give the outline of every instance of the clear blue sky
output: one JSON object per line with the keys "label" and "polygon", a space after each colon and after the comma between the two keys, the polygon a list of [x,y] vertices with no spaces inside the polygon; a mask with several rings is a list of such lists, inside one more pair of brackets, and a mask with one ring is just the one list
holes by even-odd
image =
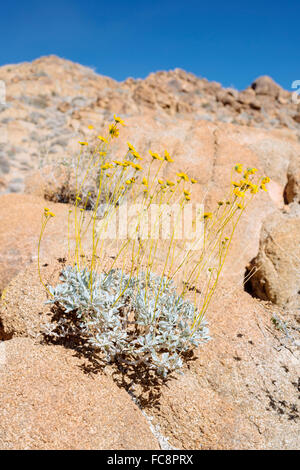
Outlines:
{"label": "clear blue sky", "polygon": [[300,0],[209,1],[193,0],[106,1],[98,0],[31,0],[13,1],[6,0],[0,3],[0,65],[32,60],[43,55],[54,54],[95,68],[97,72],[121,80],[129,76],[143,78],[151,72],[179,67],[203,77],[221,82],[225,86],[234,86],[240,89],[245,88],[259,75],[268,74],[284,87],[290,89],[292,81],[300,79]]}

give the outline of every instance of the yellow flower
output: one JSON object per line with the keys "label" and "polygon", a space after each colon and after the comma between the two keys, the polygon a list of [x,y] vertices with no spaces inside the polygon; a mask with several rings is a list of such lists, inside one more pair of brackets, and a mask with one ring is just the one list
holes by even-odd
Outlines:
{"label": "yellow flower", "polygon": [[263,182],[260,186],[260,188],[266,192],[267,192],[267,189],[264,183]]}
{"label": "yellow flower", "polygon": [[251,180],[243,179],[241,181],[240,179],[240,184],[239,184],[241,188],[245,190],[250,189],[248,188],[253,186],[252,182],[249,181]]}
{"label": "yellow flower", "polygon": [[163,180],[159,179],[158,178],[158,182],[160,185],[164,185],[164,184]]}
{"label": "yellow flower", "polygon": [[229,239],[228,235],[227,237],[226,235],[225,240],[228,241]]}
{"label": "yellow flower", "polygon": [[204,219],[211,218],[212,218],[212,213],[210,212],[205,213],[203,215]]}
{"label": "yellow flower", "polygon": [[236,188],[237,189],[234,189],[233,193],[238,197],[244,197],[245,195],[245,193],[240,191]]}
{"label": "yellow flower", "polygon": [[247,185],[247,186],[251,185],[251,182],[250,181],[245,179],[241,179],[239,184],[240,186]]}
{"label": "yellow flower", "polygon": [[105,163],[105,164],[101,166],[101,169],[106,170],[110,168],[113,168],[113,165],[109,163]]}
{"label": "yellow flower", "polygon": [[149,152],[153,159],[157,159],[158,160],[163,161],[163,158],[162,157],[157,154],[159,153],[155,153],[150,150],[149,151]]}
{"label": "yellow flower", "polygon": [[143,169],[142,168],[141,165],[137,164],[133,164],[131,165],[134,169],[135,167],[135,170],[139,171]]}
{"label": "yellow flower", "polygon": [[234,181],[233,180],[232,185],[235,187],[239,187],[240,185],[240,183],[238,183]]}
{"label": "yellow flower", "polygon": [[88,128],[89,129],[91,130],[95,128],[94,127],[93,125],[89,125]]}
{"label": "yellow flower", "polygon": [[135,152],[135,147],[134,149],[133,145],[128,142],[127,141],[128,148],[130,151]]}
{"label": "yellow flower", "polygon": [[188,176],[184,173],[182,172],[178,173],[177,172],[177,176],[181,179],[183,179],[183,180],[188,182],[189,180]]}
{"label": "yellow flower", "polygon": [[270,182],[270,178],[268,177],[264,177],[262,180],[262,184],[266,184]]}
{"label": "yellow flower", "polygon": [[79,141],[79,144],[83,146],[88,146],[88,142],[85,142]]}
{"label": "yellow flower", "polygon": [[119,161],[115,160],[112,162],[115,163],[116,166],[124,166],[124,162]]}
{"label": "yellow flower", "polygon": [[238,203],[237,206],[240,210],[241,209],[243,208],[242,204]]}
{"label": "yellow flower", "polygon": [[190,199],[191,199],[189,195],[185,195],[185,200],[190,201]]}
{"label": "yellow flower", "polygon": [[127,186],[128,185],[132,184],[132,183],[131,179],[127,180],[126,181]]}
{"label": "yellow flower", "polygon": [[106,138],[102,136],[98,136],[98,139],[107,144],[108,144],[108,142]]}
{"label": "yellow flower", "polygon": [[240,164],[236,164],[234,168],[236,172],[241,173],[242,171],[243,166]]}
{"label": "yellow flower", "polygon": [[134,168],[135,168],[135,163],[129,160],[123,160],[122,164],[123,164],[124,167],[126,167],[130,166]]}
{"label": "yellow flower", "polygon": [[218,205],[221,206],[224,204],[223,201],[218,201]]}
{"label": "yellow flower", "polygon": [[139,153],[135,151],[134,152],[133,150],[132,155],[139,160],[142,160],[142,157],[140,157]]}
{"label": "yellow flower", "polygon": [[197,180],[193,178],[190,179],[192,180],[190,180],[192,184],[196,184],[197,182]]}
{"label": "yellow flower", "polygon": [[251,189],[251,194],[255,194],[257,193],[259,188],[258,187],[257,185],[252,184]]}
{"label": "yellow flower", "polygon": [[250,175],[255,174],[258,170],[255,168],[247,168],[247,172],[249,176]]}
{"label": "yellow flower", "polygon": [[109,127],[109,132],[112,138],[115,138],[119,136],[119,131],[115,124],[111,124]]}
{"label": "yellow flower", "polygon": [[120,124],[124,126],[125,124],[125,122],[119,117],[114,114],[114,118],[115,122]]}
{"label": "yellow flower", "polygon": [[166,149],[164,153],[165,153],[164,159],[168,162],[174,162],[174,161],[171,157],[167,151]]}
{"label": "yellow flower", "polygon": [[167,185],[170,186],[174,186],[175,184],[175,183],[167,179],[166,182]]}
{"label": "yellow flower", "polygon": [[190,192],[186,190],[183,190],[184,195],[186,196],[190,196]]}
{"label": "yellow flower", "polygon": [[143,185],[148,186],[148,182],[146,178],[144,177],[143,176],[142,183]]}
{"label": "yellow flower", "polygon": [[45,217],[53,217],[56,215],[47,208],[46,209],[45,207],[44,212]]}

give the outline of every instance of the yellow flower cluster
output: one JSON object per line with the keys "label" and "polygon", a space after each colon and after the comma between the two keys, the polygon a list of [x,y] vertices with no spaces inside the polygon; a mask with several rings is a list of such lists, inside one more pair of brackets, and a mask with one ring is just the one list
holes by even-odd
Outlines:
{"label": "yellow flower cluster", "polygon": [[109,127],[109,133],[112,138],[115,138],[119,136],[119,130],[116,125],[117,124],[111,124]]}
{"label": "yellow flower cluster", "polygon": [[47,208],[44,208],[44,216],[47,218],[53,217],[56,215]]}
{"label": "yellow flower cluster", "polygon": [[[266,177],[262,178],[261,182],[255,183],[248,177],[250,177],[256,174],[258,170],[255,168],[250,167],[245,170],[243,174],[243,178],[238,182],[232,181],[233,188],[234,186],[233,192],[234,196],[242,198],[245,197],[245,194],[249,189],[251,194],[255,194],[258,192],[259,188],[267,192],[266,184],[270,182],[270,178]],[[243,173],[243,165],[237,164],[234,168],[237,173]]]}
{"label": "yellow flower cluster", "polygon": [[161,157],[158,153],[152,152],[150,149],[149,152],[150,154],[154,160],[158,160],[162,161],[164,160],[163,157]]}

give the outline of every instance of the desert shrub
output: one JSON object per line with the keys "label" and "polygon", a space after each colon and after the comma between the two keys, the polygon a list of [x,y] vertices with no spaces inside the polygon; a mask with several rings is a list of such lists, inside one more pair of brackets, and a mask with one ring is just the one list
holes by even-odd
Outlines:
{"label": "desert shrub", "polygon": [[[99,135],[100,144],[89,150],[89,142],[80,142],[81,147],[75,171],[75,201],[69,212],[68,237],[74,232],[75,244],[74,249],[69,245],[70,266],[62,273],[62,283],[53,288],[45,285],[51,302],[58,304],[75,324],[77,333],[87,340],[89,345],[106,353],[108,360],[141,361],[165,376],[170,371],[182,367],[182,354],[209,338],[205,318],[207,309],[218,283],[236,227],[243,213],[259,190],[265,190],[269,179],[259,177],[255,168],[244,168],[239,163],[233,168],[229,192],[216,206],[212,212],[206,212],[201,208],[190,218],[195,229],[192,238],[187,240],[177,235],[183,215],[191,204],[193,188],[197,181],[181,171],[177,173],[174,181],[161,177],[174,160],[167,151],[162,155],[150,150],[148,156],[141,157],[132,144],[128,143],[124,159],[108,158],[112,141],[118,137],[120,125],[125,123],[116,116],[105,137]],[[126,218],[129,229],[124,237],[116,235],[109,238],[115,225],[115,220],[125,212],[125,200],[137,210]],[[55,215],[45,208],[39,246],[48,222]],[[51,333],[64,334],[64,328],[70,325],[65,315]],[[96,172],[94,193],[87,189],[86,184],[92,171]],[[169,231],[160,226],[168,221]]]}
{"label": "desert shrub", "polygon": [[90,273],[85,269],[80,271],[75,267],[68,266],[61,274],[61,283],[54,288],[50,288],[51,296],[49,303],[56,303],[63,307],[66,314],[74,311],[76,316],[70,317],[62,316],[56,324],[48,324],[46,331],[47,335],[54,337],[79,336],[92,348],[105,354],[106,361],[116,360],[120,363],[136,365],[142,362],[163,376],[172,371],[182,368],[182,355],[201,343],[208,341],[209,337],[205,321],[196,329],[192,329],[192,325],[197,313],[193,304],[177,294],[175,287],[165,277],[163,280],[164,290],[156,302],[157,294],[160,288],[161,278],[150,273],[149,277],[146,281],[146,273],[140,272],[137,278],[113,269],[108,273],[94,273],[94,280],[92,285],[93,293],[92,298],[90,291]]}

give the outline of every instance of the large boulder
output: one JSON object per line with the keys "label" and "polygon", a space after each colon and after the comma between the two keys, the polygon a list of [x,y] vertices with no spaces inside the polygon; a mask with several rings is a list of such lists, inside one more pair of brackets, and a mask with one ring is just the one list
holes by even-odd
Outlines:
{"label": "large boulder", "polygon": [[286,185],[284,194],[286,203],[296,202],[300,203],[300,153],[294,156],[291,160],[288,169],[287,176],[288,180]]}
{"label": "large boulder", "polygon": [[290,210],[285,213],[276,212],[270,217],[265,220],[261,232],[259,250],[257,255],[250,265],[250,269],[256,270],[256,273],[251,277],[250,282],[253,294],[264,300],[269,300],[281,306],[300,306],[300,215],[299,206],[295,203],[289,207]]}
{"label": "large boulder", "polygon": [[7,450],[62,450],[91,449],[95,450],[106,449],[134,450],[141,449],[159,449],[159,445],[150,430],[146,419],[125,391],[117,387],[112,378],[102,373],[94,374],[88,372],[81,360],[77,358],[72,350],[68,350],[61,346],[40,345],[27,338],[16,338],[1,344],[1,349],[5,350],[5,361],[0,362],[0,394],[1,398],[0,419],[0,450]]}
{"label": "large boulder", "polygon": [[282,89],[271,77],[267,76],[260,76],[262,77],[258,77],[251,85],[251,89],[255,90],[256,95],[266,95],[273,98],[277,98],[280,94],[280,92]]}

